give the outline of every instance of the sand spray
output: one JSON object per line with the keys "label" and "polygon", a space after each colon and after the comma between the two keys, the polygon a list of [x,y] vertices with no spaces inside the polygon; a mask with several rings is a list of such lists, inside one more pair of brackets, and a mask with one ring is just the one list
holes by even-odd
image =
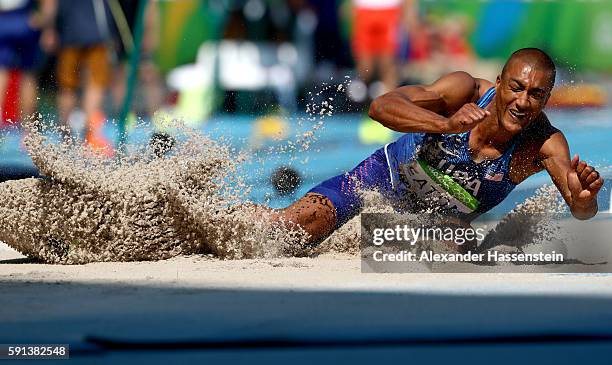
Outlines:
{"label": "sand spray", "polygon": [[[250,188],[239,173],[239,166],[250,158],[248,152],[238,153],[222,142],[213,140],[175,121],[171,122],[176,143],[169,154],[160,157],[155,154],[156,146],[132,146],[125,151],[115,151],[115,158],[101,158],[97,152],[67,136],[59,144],[49,136],[68,134],[36,118],[24,123],[28,132],[24,142],[30,156],[44,178],[16,180],[0,184],[0,240],[25,255],[47,263],[78,264],[99,261],[133,261],[165,259],[179,255],[210,255],[223,259],[264,258],[297,255],[314,255],[329,251],[357,254],[359,250],[360,216],[355,217],[315,248],[307,245],[305,232],[298,229],[289,230],[282,222],[272,222],[269,211],[258,207],[247,199]],[[333,97],[327,97],[308,104],[309,118],[298,122],[313,125],[311,130],[288,141],[284,149],[274,153],[289,153],[296,148],[302,151],[311,148],[324,119],[334,113]],[[556,211],[559,206],[558,199],[552,199],[550,190],[541,191],[517,209],[525,211]],[[364,212],[393,212],[391,205],[378,193],[364,191]],[[324,91],[344,92],[350,80],[346,78],[339,83],[324,85]],[[504,227],[512,227],[516,215],[510,214],[494,232],[503,237]],[[541,222],[532,222],[532,226],[541,226]],[[320,92],[313,94],[313,99],[320,96]]]}

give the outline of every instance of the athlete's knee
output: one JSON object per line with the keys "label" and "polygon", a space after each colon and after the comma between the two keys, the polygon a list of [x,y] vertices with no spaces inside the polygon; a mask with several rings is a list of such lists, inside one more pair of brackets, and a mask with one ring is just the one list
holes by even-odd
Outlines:
{"label": "athlete's knee", "polygon": [[327,236],[332,232],[336,225],[336,212],[334,207],[330,200],[325,196],[317,193],[307,193],[306,195],[288,207],[281,211],[284,220],[289,224],[294,224],[298,226],[309,234],[311,243],[319,241]]}

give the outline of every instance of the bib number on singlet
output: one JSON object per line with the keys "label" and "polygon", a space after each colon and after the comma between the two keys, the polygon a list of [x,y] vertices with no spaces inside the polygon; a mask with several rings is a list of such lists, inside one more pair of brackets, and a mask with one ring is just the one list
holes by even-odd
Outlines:
{"label": "bib number on singlet", "polygon": [[414,193],[420,198],[436,206],[454,209],[462,213],[470,213],[476,210],[479,205],[479,201],[460,185],[449,176],[430,166],[423,160],[418,159],[406,164],[400,165],[400,175],[402,180],[407,186],[409,190]]}

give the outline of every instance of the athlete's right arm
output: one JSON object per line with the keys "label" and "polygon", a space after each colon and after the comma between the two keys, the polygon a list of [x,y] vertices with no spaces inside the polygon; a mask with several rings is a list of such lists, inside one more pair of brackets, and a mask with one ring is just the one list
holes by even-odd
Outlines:
{"label": "athlete's right arm", "polygon": [[465,72],[454,72],[439,79],[430,85],[417,85],[400,87],[375,99],[370,105],[369,116],[389,128],[401,132],[458,133],[469,130],[486,118],[490,113],[480,108],[473,102],[479,98],[481,82]]}

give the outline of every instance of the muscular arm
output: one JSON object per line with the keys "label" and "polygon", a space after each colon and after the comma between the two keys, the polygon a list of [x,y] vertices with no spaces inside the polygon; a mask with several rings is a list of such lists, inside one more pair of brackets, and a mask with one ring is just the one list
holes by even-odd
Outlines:
{"label": "muscular arm", "polygon": [[571,161],[568,143],[564,136],[561,132],[557,132],[550,137],[542,146],[540,152],[542,159],[542,165],[548,172],[570,209],[575,218],[584,220],[592,217],[598,212],[597,199],[597,194],[603,185],[603,180],[594,168],[587,165],[585,161],[580,161],[576,155]]}
{"label": "muscular arm", "polygon": [[454,72],[441,78],[430,85],[418,85],[401,87],[377,98],[370,104],[369,116],[389,128],[401,132],[420,132],[443,133],[450,132],[447,116],[451,115],[465,104],[478,100],[481,81],[464,72]]}

